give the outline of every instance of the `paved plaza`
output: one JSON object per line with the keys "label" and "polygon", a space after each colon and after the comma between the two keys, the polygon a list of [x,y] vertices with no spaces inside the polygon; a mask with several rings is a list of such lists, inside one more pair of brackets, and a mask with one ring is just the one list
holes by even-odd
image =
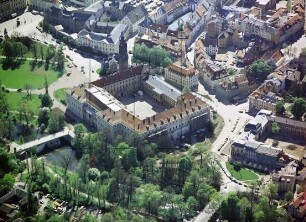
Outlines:
{"label": "paved plaza", "polygon": [[136,92],[136,96],[129,96],[121,98],[120,101],[121,102],[126,106],[126,110],[134,114],[140,119],[142,120],[148,117],[150,117],[165,110],[165,106],[160,104],[155,101],[149,96],[145,94],[143,96],[139,96]]}

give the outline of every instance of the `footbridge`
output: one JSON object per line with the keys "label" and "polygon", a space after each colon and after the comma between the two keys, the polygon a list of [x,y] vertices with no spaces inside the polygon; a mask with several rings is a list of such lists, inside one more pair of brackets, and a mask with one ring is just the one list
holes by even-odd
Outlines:
{"label": "footbridge", "polygon": [[28,152],[35,148],[36,155],[37,154],[42,154],[50,152],[59,147],[63,144],[66,143],[71,144],[72,139],[76,136],[75,135],[73,131],[66,127],[65,127],[63,131],[58,132],[54,134],[48,135],[26,143],[20,145],[16,143],[13,142],[10,147],[10,151],[11,153],[15,153],[17,157],[21,158],[25,158]]}

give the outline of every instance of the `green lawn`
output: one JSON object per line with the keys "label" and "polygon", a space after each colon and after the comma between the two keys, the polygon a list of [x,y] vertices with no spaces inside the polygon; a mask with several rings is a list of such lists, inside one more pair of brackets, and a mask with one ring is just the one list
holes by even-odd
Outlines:
{"label": "green lawn", "polygon": [[26,93],[16,92],[11,92],[6,94],[9,108],[10,111],[16,111],[21,100],[26,99],[30,104],[30,108],[31,106],[33,110],[35,115],[38,115],[40,106],[41,106],[41,101],[37,95],[33,95],[32,93],[31,99],[28,98]]}
{"label": "green lawn", "polygon": [[6,87],[11,88],[17,88],[15,89],[23,88],[25,84],[29,84],[35,89],[44,88],[45,76],[47,77],[48,83],[49,85],[54,82],[59,78],[60,74],[60,73],[50,69],[47,71],[45,71],[43,63],[40,67],[36,66],[31,72],[30,61],[27,60],[23,62],[23,63],[20,67],[13,70],[11,69],[3,70],[2,66],[0,66],[0,80]]}
{"label": "green lawn", "polygon": [[241,167],[240,171],[236,171],[235,172],[234,167],[231,163],[227,162],[226,161],[226,165],[227,169],[235,179],[242,181],[253,180],[258,180],[259,178],[257,174],[246,168],[242,167]]}
{"label": "green lawn", "polygon": [[54,93],[54,95],[57,100],[65,105],[66,105],[66,92],[67,88],[63,88],[56,90]]}

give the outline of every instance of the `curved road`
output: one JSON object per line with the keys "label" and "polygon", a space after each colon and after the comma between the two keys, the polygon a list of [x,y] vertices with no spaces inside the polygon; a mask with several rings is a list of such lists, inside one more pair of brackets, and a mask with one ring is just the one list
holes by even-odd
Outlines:
{"label": "curved road", "polygon": [[[228,175],[230,175],[226,168],[225,164],[229,157],[225,155],[220,155],[223,151],[224,147],[229,144],[232,139],[236,136],[248,120],[252,118],[252,117],[242,112],[248,109],[248,103],[246,102],[236,106],[232,104],[225,104],[217,100],[215,95],[209,94],[209,92],[204,88],[202,84],[199,84],[198,93],[202,95],[209,95],[212,101],[202,96],[199,96],[205,101],[223,118],[224,122],[224,126],[219,135],[212,145],[211,149],[214,154],[215,152],[215,160],[223,166],[221,172],[222,174],[223,184],[220,189],[220,194],[225,194],[232,191],[245,190],[247,189],[242,185],[235,183],[229,179]],[[201,222],[208,221],[218,208],[218,203],[209,203],[205,208],[193,221],[197,222]],[[227,137],[229,139],[225,142]],[[224,151],[225,153],[229,151]]]}

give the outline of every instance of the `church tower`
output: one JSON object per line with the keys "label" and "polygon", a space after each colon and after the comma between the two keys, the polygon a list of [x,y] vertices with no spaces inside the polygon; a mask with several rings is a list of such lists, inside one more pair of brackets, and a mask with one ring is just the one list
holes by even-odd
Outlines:
{"label": "church tower", "polygon": [[127,43],[124,38],[124,36],[125,35],[121,34],[119,46],[119,60],[118,58],[119,66],[119,71],[122,71],[128,69],[128,56],[127,47]]}

